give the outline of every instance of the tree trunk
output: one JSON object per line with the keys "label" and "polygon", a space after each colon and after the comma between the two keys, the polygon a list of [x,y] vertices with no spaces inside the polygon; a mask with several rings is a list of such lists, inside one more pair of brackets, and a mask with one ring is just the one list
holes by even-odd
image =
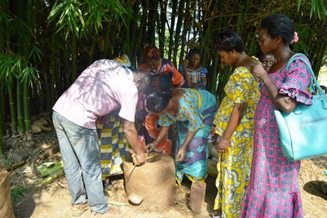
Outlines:
{"label": "tree trunk", "polygon": [[[5,108],[6,104],[5,103],[4,82],[1,78],[0,81],[0,157],[3,153],[2,148],[2,138],[5,134]],[[5,13],[6,11],[6,0],[0,0],[0,14]],[[1,19],[0,22],[0,30],[6,30],[4,29],[8,26],[5,23],[4,19]],[[0,33],[0,45],[5,45],[5,36],[3,32],[1,35]]]}
{"label": "tree trunk", "polygon": [[71,83],[72,83],[76,80],[77,76],[77,37],[74,32],[73,34],[72,32],[71,36],[72,44],[71,43],[72,55],[72,66],[71,79]]}
{"label": "tree trunk", "polygon": [[159,35],[159,50],[161,51],[161,55],[163,58],[164,54],[164,50],[166,37],[165,36],[167,15],[167,6],[168,0],[162,0],[160,6],[160,22],[158,22]]}
{"label": "tree trunk", "polygon": [[[185,44],[187,34],[189,31],[189,26],[191,15],[191,10],[192,10],[189,4],[189,1],[186,1],[185,11],[184,18],[184,24],[181,39],[181,49],[179,57],[179,62],[174,66],[178,66],[178,64],[181,64],[185,58],[185,52],[187,55],[187,50],[188,52],[187,46]],[[185,47],[186,46],[186,49]],[[177,68],[178,70],[178,67]]]}
{"label": "tree trunk", "polygon": [[[3,154],[2,145],[2,139],[5,134],[5,124],[4,126],[5,114],[4,112],[5,104],[4,92],[3,88],[0,88],[0,156],[4,155]],[[2,81],[0,81],[1,86],[2,85]]]}
{"label": "tree trunk", "polygon": [[25,82],[23,84],[23,91],[24,95],[23,97],[24,113],[24,117],[25,129],[26,133],[32,132],[31,131],[31,121],[30,104],[30,88],[29,83]]}
{"label": "tree trunk", "polygon": [[136,58],[137,54],[138,49],[139,50],[141,38],[143,38],[139,36],[141,35],[139,31],[137,22],[139,19],[139,0],[135,0],[133,3],[133,7],[134,19],[131,19],[130,22],[131,33],[130,36],[130,43],[129,47],[131,50],[129,54],[129,56],[131,63],[132,66],[135,67],[137,66]]}
{"label": "tree trunk", "polygon": [[172,9],[171,18],[171,22],[169,30],[170,34],[169,38],[169,42],[168,49],[169,47],[168,54],[168,60],[172,60],[172,56],[174,44],[174,39],[173,41],[175,34],[175,23],[177,8],[178,4],[178,0],[172,0]]}
{"label": "tree trunk", "polygon": [[185,0],[181,0],[179,3],[178,14],[178,19],[176,29],[175,41],[174,46],[174,54],[173,63],[176,67],[177,65],[177,57],[180,41],[180,33],[182,28],[182,24],[184,15],[184,10]]}
{"label": "tree trunk", "polygon": [[12,84],[7,84],[8,91],[9,97],[10,110],[11,120],[11,127],[12,133],[13,135],[17,135],[17,114],[15,100],[13,91],[13,87]]}
{"label": "tree trunk", "polygon": [[93,37],[92,38],[92,42],[90,52],[88,57],[87,66],[89,66],[93,63],[94,59],[95,49],[97,45],[98,33],[94,33]]}
{"label": "tree trunk", "polygon": [[[55,47],[51,48],[49,49],[51,49],[50,62],[50,71],[49,69],[50,75],[50,81],[49,85],[50,97],[50,102],[51,108],[50,106],[49,111],[53,110],[52,109],[52,107],[55,103],[55,99],[56,99],[61,95],[59,83],[59,72],[57,71],[56,64],[55,56],[56,52],[55,51]],[[57,94],[55,91],[54,87],[56,87]]]}
{"label": "tree trunk", "polygon": [[151,45],[155,45],[155,39],[156,27],[156,23],[158,15],[158,0],[151,0],[149,5],[148,22],[148,34],[147,32],[148,37],[148,41]]}
{"label": "tree trunk", "polygon": [[17,114],[18,126],[19,134],[23,134],[25,133],[24,118],[24,113],[23,96],[23,87],[20,81],[17,81],[16,88],[16,92],[17,98],[16,96],[17,110]]}

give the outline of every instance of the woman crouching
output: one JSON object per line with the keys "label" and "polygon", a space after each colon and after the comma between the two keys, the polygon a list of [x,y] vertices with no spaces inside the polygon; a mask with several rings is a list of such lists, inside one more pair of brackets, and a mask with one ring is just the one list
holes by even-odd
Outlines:
{"label": "woman crouching", "polygon": [[147,145],[147,149],[151,151],[160,141],[168,130],[170,125],[174,122],[176,122],[178,133],[178,138],[176,144],[175,156],[176,176],[178,184],[181,185],[184,174],[191,181],[197,181],[204,182],[207,176],[207,160],[208,154],[207,143],[213,124],[214,117],[217,110],[217,103],[214,95],[204,90],[198,90],[177,88],[179,89],[163,90],[151,93],[146,100],[146,107],[148,111],[159,116],[158,124],[161,126],[158,136],[154,141],[154,142]]}

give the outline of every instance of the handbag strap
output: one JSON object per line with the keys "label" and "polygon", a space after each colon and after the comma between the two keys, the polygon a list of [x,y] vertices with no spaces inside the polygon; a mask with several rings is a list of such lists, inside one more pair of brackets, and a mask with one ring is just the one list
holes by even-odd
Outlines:
{"label": "handbag strap", "polygon": [[325,95],[325,93],[322,89],[317,81],[311,66],[303,57],[300,57],[305,55],[301,53],[297,53],[291,57],[288,62],[286,66],[286,70],[288,70],[290,64],[295,60],[300,60],[305,63],[309,70],[311,74],[310,87],[310,92],[313,93],[315,92],[313,84],[315,84],[315,86],[317,89],[319,93],[319,95]]}

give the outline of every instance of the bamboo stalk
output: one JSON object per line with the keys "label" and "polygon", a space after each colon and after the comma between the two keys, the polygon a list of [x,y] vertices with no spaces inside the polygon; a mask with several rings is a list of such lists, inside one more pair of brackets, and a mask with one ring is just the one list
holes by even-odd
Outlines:
{"label": "bamboo stalk", "polygon": [[185,0],[181,0],[179,1],[178,14],[178,19],[176,29],[175,41],[174,46],[174,52],[173,63],[176,67],[177,65],[177,57],[180,41],[180,34],[182,27],[183,20],[184,14],[184,12]]}
{"label": "bamboo stalk", "polygon": [[95,48],[97,44],[98,34],[99,33],[95,32],[92,38],[92,42],[90,52],[87,63],[88,66],[92,64],[95,52]]}
{"label": "bamboo stalk", "polygon": [[169,30],[170,34],[169,38],[169,42],[168,49],[169,47],[168,54],[168,60],[172,60],[173,50],[174,40],[175,32],[174,34],[175,24],[175,20],[177,9],[178,1],[176,0],[172,0],[172,6],[171,21]]}
{"label": "bamboo stalk", "polygon": [[12,166],[6,168],[6,169],[8,172],[17,168],[26,164],[26,161],[22,161],[22,162],[16,164]]}
{"label": "bamboo stalk", "polygon": [[73,32],[71,35],[71,39],[72,43],[71,45],[72,53],[72,68],[71,81],[74,82],[76,80],[77,76],[77,38],[76,34],[78,33]]}
{"label": "bamboo stalk", "polygon": [[[4,155],[3,154],[2,143],[3,145],[2,141],[2,137],[5,135],[4,124],[4,113],[5,103],[4,92],[3,88],[0,88],[0,156]],[[0,86],[2,85],[2,81],[0,81]]]}
{"label": "bamboo stalk", "polygon": [[24,115],[23,98],[23,94],[22,85],[20,81],[17,81],[16,84],[16,96],[17,113],[18,129],[20,134],[24,134],[25,133],[24,120]]}
{"label": "bamboo stalk", "polygon": [[12,84],[7,84],[8,91],[9,97],[10,110],[11,120],[11,126],[12,134],[17,134],[17,114],[16,110],[15,103],[13,95],[13,89]]}
{"label": "bamboo stalk", "polygon": [[25,129],[26,133],[30,133],[31,131],[31,120],[30,103],[30,99],[31,101],[30,94],[30,87],[28,82],[26,80],[23,84],[23,88],[24,90],[23,94],[24,94],[23,98],[24,114],[24,119]]}

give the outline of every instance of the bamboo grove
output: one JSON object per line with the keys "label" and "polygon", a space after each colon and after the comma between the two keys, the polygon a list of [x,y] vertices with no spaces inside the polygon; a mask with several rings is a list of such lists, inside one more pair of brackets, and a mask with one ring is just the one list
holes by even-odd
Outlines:
{"label": "bamboo grove", "polygon": [[31,138],[31,115],[37,115],[42,111],[50,112],[55,101],[70,85],[74,81],[81,71],[97,59],[106,58],[110,59],[126,53],[130,58],[134,67],[140,65],[142,48],[147,44],[155,44],[160,48],[163,57],[173,61],[176,67],[184,59],[188,50],[193,47],[201,49],[203,66],[208,69],[208,90],[221,98],[223,94],[223,88],[228,79],[232,69],[223,65],[218,56],[212,49],[212,42],[215,35],[226,28],[231,28],[240,33],[244,40],[245,50],[248,54],[254,55],[257,48],[257,40],[256,36],[261,19],[265,16],[275,12],[280,12],[289,16],[294,21],[301,41],[293,46],[295,51],[304,53],[309,56],[316,73],[326,61],[327,32],[326,13],[326,0],[292,0],[223,0],[64,0],[0,0],[0,130],[0,156],[2,152],[2,137],[5,133],[4,123],[10,123],[10,134],[19,134],[27,138]]}

